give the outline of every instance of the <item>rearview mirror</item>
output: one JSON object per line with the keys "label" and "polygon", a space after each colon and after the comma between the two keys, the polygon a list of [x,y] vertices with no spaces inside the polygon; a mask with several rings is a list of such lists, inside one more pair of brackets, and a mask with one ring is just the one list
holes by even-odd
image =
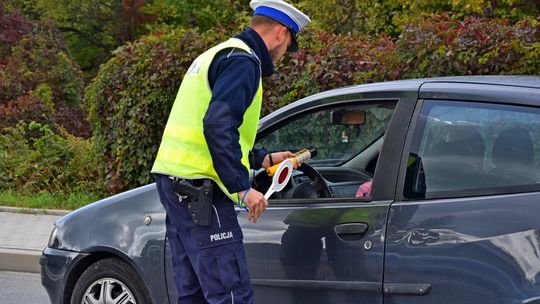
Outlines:
{"label": "rearview mirror", "polygon": [[331,121],[333,125],[361,125],[365,124],[366,112],[361,110],[346,110],[345,109],[341,110],[331,111]]}

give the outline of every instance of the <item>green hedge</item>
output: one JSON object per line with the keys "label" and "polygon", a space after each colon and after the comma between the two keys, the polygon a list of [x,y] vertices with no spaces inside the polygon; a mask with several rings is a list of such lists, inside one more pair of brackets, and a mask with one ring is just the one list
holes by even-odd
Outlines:
{"label": "green hedge", "polygon": [[80,137],[90,137],[90,127],[86,119],[86,114],[81,107],[84,86],[80,69],[70,58],[58,32],[50,25],[33,22],[18,13],[6,11],[0,2],[0,192],[4,195],[10,191],[22,195],[39,196],[41,192],[90,193],[103,193],[105,190],[103,177],[97,168],[99,162],[93,142]]}
{"label": "green hedge", "polygon": [[338,34],[345,34],[355,36],[361,36],[374,35],[382,33],[396,37],[403,33],[407,24],[414,23],[422,18],[447,12],[456,20],[460,20],[467,16],[471,16],[487,18],[506,18],[513,23],[523,19],[538,16],[540,12],[540,2],[527,0],[406,0],[318,0],[294,0],[312,19],[311,27],[318,28],[326,32]]}
{"label": "green hedge", "polygon": [[432,19],[425,19],[414,25],[410,25],[397,42],[394,57],[386,57],[391,61],[386,64],[394,74],[394,78],[406,78],[451,75],[508,74],[538,74],[539,54],[540,20],[524,20],[514,25],[510,25],[506,19],[482,19],[469,17],[462,21],[454,21],[447,15],[442,15]]}
{"label": "green hedge", "polygon": [[[540,26],[538,20],[529,20],[513,24],[501,19],[466,18],[463,22],[454,20],[449,16],[444,14],[429,18],[420,19],[413,25],[408,26],[399,38],[393,39],[384,36],[367,39],[328,34],[309,30],[301,36],[302,50],[285,58],[277,66],[277,74],[264,81],[265,89],[263,115],[298,99],[324,90],[356,84],[397,79],[453,75],[494,74],[538,74],[540,58]],[[116,192],[151,182],[150,171],[167,117],[183,75],[193,59],[211,45],[225,39],[222,33],[210,32],[203,35],[190,31],[178,31],[162,36],[148,36],[117,50],[111,60],[101,68],[97,76],[87,89],[86,96],[99,154],[105,157],[104,171],[109,189]]]}
{"label": "green hedge", "polygon": [[59,130],[60,135],[56,134],[49,126],[34,122],[28,123],[20,122],[16,127],[3,129],[0,133],[0,190],[12,190],[22,193],[51,192],[62,192],[67,193],[76,192],[100,194],[106,192],[103,181],[103,176],[98,169],[100,161],[94,144],[92,140],[79,138],[71,135],[64,130]]}

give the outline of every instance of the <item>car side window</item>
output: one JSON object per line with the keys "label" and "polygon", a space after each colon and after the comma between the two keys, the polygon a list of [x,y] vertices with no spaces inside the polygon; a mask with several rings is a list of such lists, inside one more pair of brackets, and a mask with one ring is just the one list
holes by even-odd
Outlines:
{"label": "car side window", "polygon": [[[360,198],[366,200],[370,199],[370,184],[364,184],[372,179],[383,138],[393,114],[396,103],[394,100],[384,101],[377,101],[353,102],[299,113],[285,121],[257,140],[254,147],[259,148],[263,147],[269,151],[290,151],[294,152],[304,148],[313,147],[317,148],[317,156],[305,162],[322,176],[326,184],[330,189],[333,198]],[[315,179],[307,173],[303,174],[298,171],[305,171],[300,168],[293,173],[290,184],[282,191],[274,195],[271,199],[290,199],[326,197],[320,193],[314,193],[306,183]],[[255,173],[254,184],[260,190],[265,191],[269,183],[265,174]]]}
{"label": "car side window", "polygon": [[456,197],[530,191],[540,189],[540,108],[495,104],[486,104],[467,102],[445,102],[428,100],[423,103],[413,138],[405,182],[404,196],[408,198],[433,198]]}
{"label": "car side window", "polygon": [[[318,151],[317,157],[308,162],[313,166],[337,166],[349,160],[371,145],[385,133],[395,106],[394,102],[367,104],[354,106],[336,107],[324,109],[302,115],[282,126],[256,142],[256,147],[263,147],[270,151],[280,151],[289,150],[294,151],[309,147],[316,147]],[[338,123],[331,117],[342,110],[352,114],[355,110],[364,111],[365,121],[359,124],[351,123]]]}

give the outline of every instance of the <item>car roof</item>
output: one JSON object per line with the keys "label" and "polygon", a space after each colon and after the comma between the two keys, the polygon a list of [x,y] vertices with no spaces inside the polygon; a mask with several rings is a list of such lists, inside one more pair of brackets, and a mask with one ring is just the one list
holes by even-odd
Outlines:
{"label": "car roof", "polygon": [[481,75],[479,76],[454,76],[444,77],[426,78],[418,79],[419,82],[424,83],[436,83],[440,82],[449,83],[462,83],[481,84],[502,85],[515,86],[535,88],[540,88],[540,76],[525,76],[503,75]]}
{"label": "car roof", "polygon": [[[448,96],[444,94],[440,96],[439,92],[451,91],[455,94],[461,94],[474,101],[476,92],[471,95],[463,95],[463,90],[464,86],[455,86],[454,84],[465,84],[470,89],[472,88],[479,89],[478,85],[482,86],[485,85],[504,86],[518,88],[523,88],[540,89],[540,76],[487,75],[481,76],[455,76],[411,79],[354,85],[330,90],[322,92],[303,98],[274,111],[261,119],[259,129],[264,129],[272,122],[279,121],[287,117],[291,114],[301,110],[318,106],[322,106],[328,103],[336,102],[340,99],[368,98],[371,96],[377,97],[384,96],[396,96],[401,95],[410,96],[411,93],[418,94],[421,87],[426,89],[427,93],[422,96],[423,98],[444,97]],[[501,96],[497,97],[503,101],[511,92],[503,92],[507,90],[497,90],[494,94]],[[531,97],[528,103],[538,105],[538,97]],[[486,90],[481,92],[486,95]],[[436,88],[444,88],[441,90]]]}
{"label": "car roof", "polygon": [[398,80],[363,84],[353,85],[321,92],[304,98],[293,103],[298,103],[307,102],[311,100],[334,96],[359,93],[380,92],[398,91],[403,92],[417,92],[422,85],[432,83],[444,83],[451,84],[455,83],[478,84],[535,88],[540,90],[540,76],[527,76],[505,75],[476,75],[472,76],[454,76]]}
{"label": "car roof", "polygon": [[468,76],[450,76],[426,78],[405,79],[401,80],[395,80],[354,85],[327,91],[329,92],[339,90],[367,87],[382,87],[400,85],[406,85],[417,88],[421,85],[427,83],[459,83],[484,84],[514,86],[534,88],[540,89],[540,76],[526,75],[472,75]]}

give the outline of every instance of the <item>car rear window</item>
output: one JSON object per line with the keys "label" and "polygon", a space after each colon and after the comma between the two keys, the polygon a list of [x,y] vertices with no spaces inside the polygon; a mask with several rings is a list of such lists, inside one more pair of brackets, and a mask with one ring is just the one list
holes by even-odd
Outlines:
{"label": "car rear window", "polygon": [[424,198],[458,197],[491,194],[537,191],[540,185],[540,108],[467,102],[433,101],[424,101],[415,131],[408,164],[404,195],[410,198]]}

